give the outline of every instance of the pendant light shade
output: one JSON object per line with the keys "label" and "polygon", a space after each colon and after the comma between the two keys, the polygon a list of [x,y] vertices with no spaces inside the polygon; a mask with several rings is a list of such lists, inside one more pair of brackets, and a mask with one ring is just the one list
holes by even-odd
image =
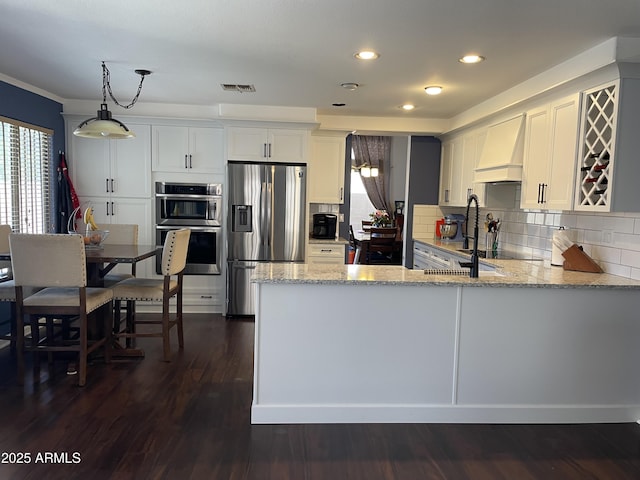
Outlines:
{"label": "pendant light shade", "polygon": [[135,133],[128,129],[123,123],[116,119],[112,118],[112,114],[108,109],[106,102],[107,90],[111,99],[118,105],[126,109],[131,108],[136,102],[141,92],[142,86],[145,76],[152,73],[148,70],[135,69],[135,73],[141,76],[141,78],[137,93],[131,102],[127,105],[120,104],[114,96],[111,90],[110,81],[110,73],[104,62],[102,62],[103,76],[103,100],[99,110],[97,112],[97,116],[84,121],[74,130],[73,134],[80,137],[99,139],[122,139],[135,137]]}
{"label": "pendant light shade", "polygon": [[121,122],[112,118],[111,112],[108,109],[106,103],[103,103],[100,110],[97,111],[97,116],[93,118],[84,121],[72,132],[77,136],[87,138],[101,138],[118,139],[131,138],[135,137],[135,133],[130,130]]}
{"label": "pendant light shade", "polygon": [[379,168],[377,167],[372,167],[366,164],[365,164],[358,168],[362,177],[370,178],[371,177],[377,177],[379,174]]}

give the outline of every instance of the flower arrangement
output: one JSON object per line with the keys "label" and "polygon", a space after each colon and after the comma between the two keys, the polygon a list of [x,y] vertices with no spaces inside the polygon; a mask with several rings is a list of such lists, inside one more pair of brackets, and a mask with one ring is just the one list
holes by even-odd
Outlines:
{"label": "flower arrangement", "polygon": [[376,227],[380,227],[388,225],[392,223],[390,218],[388,214],[385,210],[376,210],[374,213],[370,214],[370,217],[372,222],[372,226]]}

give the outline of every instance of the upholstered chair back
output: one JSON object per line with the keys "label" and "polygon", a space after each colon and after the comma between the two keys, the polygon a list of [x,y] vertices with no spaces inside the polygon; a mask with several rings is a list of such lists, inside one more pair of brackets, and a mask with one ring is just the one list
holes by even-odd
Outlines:
{"label": "upholstered chair back", "polygon": [[130,245],[136,245],[138,242],[138,224],[112,224],[105,226],[105,230],[109,230],[109,234],[104,241],[104,244]]}
{"label": "upholstered chair back", "polygon": [[10,225],[0,225],[0,252],[9,252],[9,236],[12,232]]}
{"label": "upholstered chair back", "polygon": [[187,229],[181,229],[179,230],[173,230],[168,232],[163,246],[162,259],[162,276],[175,275],[185,268],[191,230]]}
{"label": "upholstered chair back", "polygon": [[9,237],[10,248],[14,281],[17,286],[60,287],[85,287],[87,283],[85,248],[82,236],[67,234],[24,234],[12,233]]}

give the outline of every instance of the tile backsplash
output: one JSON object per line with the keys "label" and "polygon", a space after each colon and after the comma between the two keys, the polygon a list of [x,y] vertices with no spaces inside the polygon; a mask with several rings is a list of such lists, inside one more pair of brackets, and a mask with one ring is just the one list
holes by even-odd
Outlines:
{"label": "tile backsplash", "polygon": [[[582,247],[607,273],[640,280],[640,213],[598,213],[551,211],[533,211],[517,209],[500,209],[480,208],[481,229],[487,212],[491,212],[495,219],[501,219],[502,225],[499,235],[499,243],[501,248],[528,253],[550,260],[553,234],[560,226],[564,226],[570,239]],[[442,208],[430,205],[414,205],[413,230],[414,237],[435,238],[435,221],[448,213],[465,213],[465,208]]]}

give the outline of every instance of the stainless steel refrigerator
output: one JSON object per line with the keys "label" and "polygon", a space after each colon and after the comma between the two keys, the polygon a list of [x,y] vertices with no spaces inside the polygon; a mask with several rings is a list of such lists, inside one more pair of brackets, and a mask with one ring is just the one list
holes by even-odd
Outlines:
{"label": "stainless steel refrigerator", "polygon": [[226,298],[226,315],[255,315],[254,293],[250,283],[251,274],[259,262],[304,262],[305,237],[306,166],[302,164],[282,164],[235,162],[229,161],[228,166],[228,201],[227,256],[228,260]]}

